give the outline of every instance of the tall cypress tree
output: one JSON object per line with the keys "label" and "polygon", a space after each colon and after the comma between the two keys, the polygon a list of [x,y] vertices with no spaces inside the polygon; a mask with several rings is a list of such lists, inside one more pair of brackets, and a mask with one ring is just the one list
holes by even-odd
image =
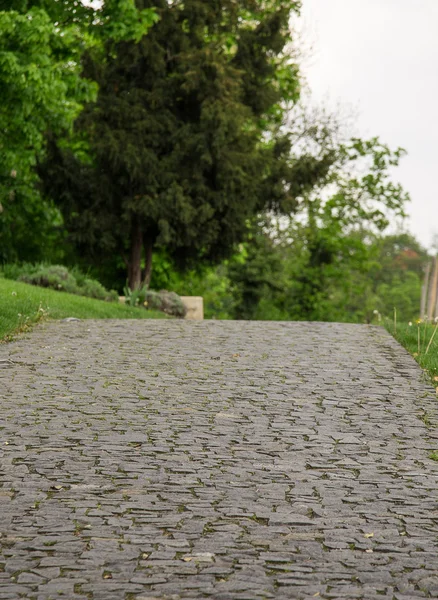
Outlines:
{"label": "tall cypress tree", "polygon": [[249,219],[260,210],[273,208],[291,211],[297,191],[287,159],[290,148],[286,139],[275,137],[273,126],[280,120],[282,101],[298,99],[299,79],[296,67],[284,51],[290,37],[288,22],[292,11],[297,10],[297,2],[282,0],[242,0],[190,0],[170,2],[166,0],[137,0],[137,8],[155,8],[160,19],[140,41],[107,44],[105,59],[89,54],[84,63],[84,76],[98,82],[100,91],[97,100],[86,107],[77,123],[77,135],[88,142],[90,153],[87,161],[52,139],[50,160],[42,170],[47,192],[59,202],[69,232],[79,251],[99,262],[111,253],[119,253],[126,263],[129,285],[133,289],[150,280],[153,250],[156,245],[165,246],[182,265],[193,259],[215,261],[224,258],[243,237]]}

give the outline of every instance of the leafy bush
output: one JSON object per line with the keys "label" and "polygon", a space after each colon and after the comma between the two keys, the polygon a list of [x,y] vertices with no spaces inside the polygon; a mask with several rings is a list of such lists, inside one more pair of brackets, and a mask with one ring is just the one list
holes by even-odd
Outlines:
{"label": "leafy bush", "polygon": [[30,275],[36,272],[43,265],[24,263],[7,263],[1,266],[1,275],[5,278],[11,280],[18,280],[21,275],[26,274]]}
{"label": "leafy bush", "polygon": [[117,291],[113,290],[108,291],[101,283],[96,280],[85,278],[80,288],[81,294],[88,297],[98,299],[103,299],[109,301],[118,301],[118,295]]}
{"label": "leafy bush", "polygon": [[29,264],[22,265],[5,265],[2,269],[2,273],[5,278],[11,279],[33,285],[93,298],[96,299],[110,301],[118,301],[118,294],[115,290],[108,291],[97,281],[89,278],[75,269],[70,270],[63,265]]}

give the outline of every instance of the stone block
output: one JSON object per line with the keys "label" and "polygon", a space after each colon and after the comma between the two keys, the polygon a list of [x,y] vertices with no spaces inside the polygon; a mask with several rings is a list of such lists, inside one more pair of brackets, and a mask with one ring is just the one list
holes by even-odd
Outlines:
{"label": "stone block", "polygon": [[203,297],[199,297],[193,296],[185,297],[181,296],[181,299],[187,309],[187,314],[185,319],[190,320],[204,320]]}

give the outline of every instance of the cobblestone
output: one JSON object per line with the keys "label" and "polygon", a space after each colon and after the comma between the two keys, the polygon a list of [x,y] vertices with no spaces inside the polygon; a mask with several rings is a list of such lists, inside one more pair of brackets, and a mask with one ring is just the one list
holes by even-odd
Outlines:
{"label": "cobblestone", "polygon": [[438,446],[438,406],[435,394],[412,358],[381,328],[343,324],[297,323],[148,321],[71,321],[44,324],[17,342],[0,346],[0,600],[171,600],[209,598],[217,600],[302,599],[409,599],[438,597],[438,463],[428,457]]}

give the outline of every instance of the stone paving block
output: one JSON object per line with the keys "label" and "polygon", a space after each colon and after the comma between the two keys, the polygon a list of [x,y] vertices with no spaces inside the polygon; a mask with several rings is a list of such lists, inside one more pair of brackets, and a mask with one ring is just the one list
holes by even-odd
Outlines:
{"label": "stone paving block", "polygon": [[[438,405],[434,392],[411,357],[382,328],[349,324],[156,321],[108,321],[48,322],[16,342],[0,346],[0,428],[0,599],[137,600],[225,600],[296,599],[399,600],[438,597],[438,464],[428,457],[438,447]],[[421,419],[426,410],[430,426]]]}

